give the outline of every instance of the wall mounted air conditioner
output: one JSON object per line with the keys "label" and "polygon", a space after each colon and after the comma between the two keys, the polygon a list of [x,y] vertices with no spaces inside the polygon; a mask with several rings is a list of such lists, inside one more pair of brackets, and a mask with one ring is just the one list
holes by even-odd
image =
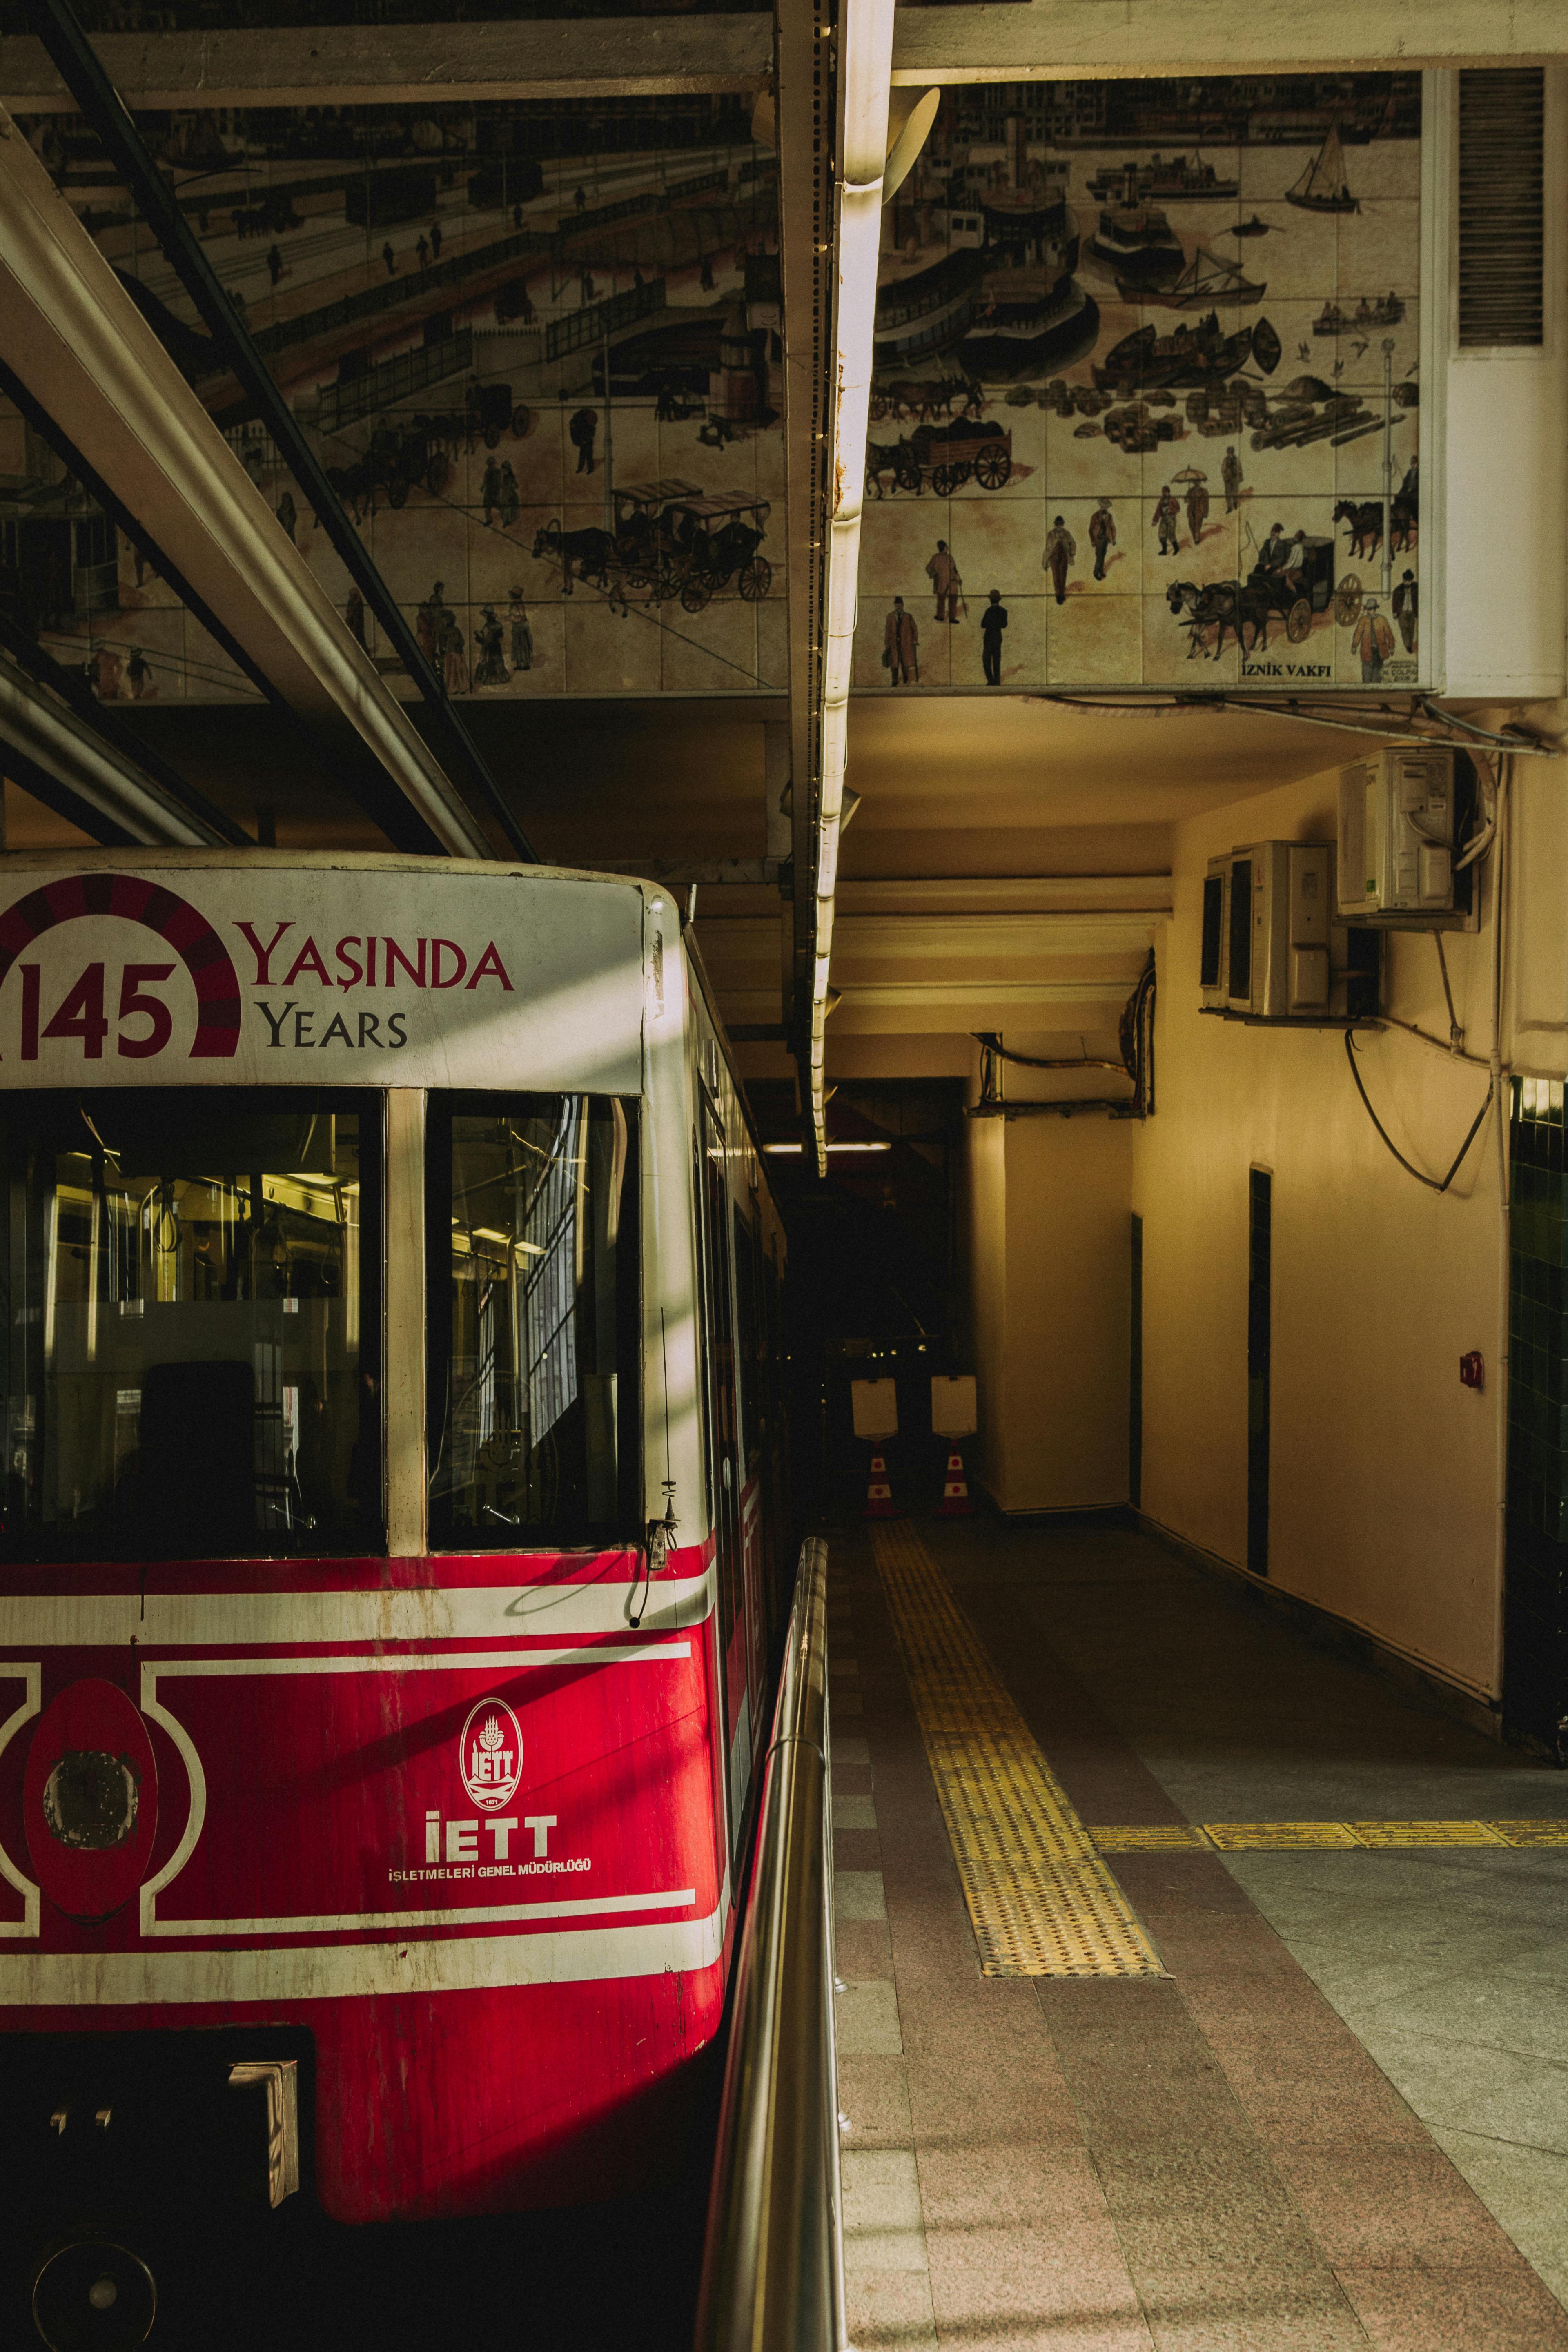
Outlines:
{"label": "wall mounted air conditioner", "polygon": [[1339,793],[1338,911],[1343,919],[1387,923],[1469,915],[1472,887],[1469,869],[1455,869],[1456,848],[1469,815],[1470,766],[1451,750],[1390,748],[1341,772]]}
{"label": "wall mounted air conditioner", "polygon": [[1275,841],[1246,845],[1209,861],[1205,885],[1200,981],[1203,1010],[1259,1020],[1300,1021],[1372,1018],[1378,1010],[1379,958],[1376,933],[1349,929],[1336,915],[1334,849],[1331,844]]}

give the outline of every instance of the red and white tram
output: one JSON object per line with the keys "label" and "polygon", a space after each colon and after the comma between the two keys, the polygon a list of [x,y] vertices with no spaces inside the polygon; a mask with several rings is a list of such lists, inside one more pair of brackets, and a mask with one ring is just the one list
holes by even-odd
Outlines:
{"label": "red and white tram", "polygon": [[354,2221],[485,2213],[629,2191],[668,2156],[696,2058],[719,2024],[734,1927],[738,1852],[788,1570],[779,1340],[784,1238],[711,1008],[668,891],[617,877],[384,856],[97,852],[6,858],[0,886],[0,1108],[6,1338],[0,1594],[0,2068],[33,2161],[17,2203],[37,2250],[41,2321],[110,2284],[130,2323],[167,2161],[193,2193],[259,2179],[276,2202],[300,2174],[327,2216]]}

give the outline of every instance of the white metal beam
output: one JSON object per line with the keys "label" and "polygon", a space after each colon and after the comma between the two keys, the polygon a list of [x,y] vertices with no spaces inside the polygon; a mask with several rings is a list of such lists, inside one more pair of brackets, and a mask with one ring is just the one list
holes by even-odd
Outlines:
{"label": "white metal beam", "polygon": [[891,77],[896,85],[1112,78],[1477,67],[1551,63],[1568,58],[1568,8],[1553,0],[1381,0],[1375,8],[1354,0],[1001,0],[982,8],[917,7],[899,11]]}

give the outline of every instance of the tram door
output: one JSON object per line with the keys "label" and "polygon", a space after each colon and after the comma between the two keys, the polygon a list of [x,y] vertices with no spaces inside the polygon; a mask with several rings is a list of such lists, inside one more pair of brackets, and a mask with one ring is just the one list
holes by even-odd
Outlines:
{"label": "tram door", "polygon": [[750,1776],[752,1743],[742,1577],[742,1490],[744,1473],[740,1450],[732,1290],[729,1243],[729,1202],[723,1129],[706,1097],[701,1101],[699,1180],[708,1466],[711,1522],[715,1531],[720,1654],[723,1679],[731,1850],[739,1832]]}

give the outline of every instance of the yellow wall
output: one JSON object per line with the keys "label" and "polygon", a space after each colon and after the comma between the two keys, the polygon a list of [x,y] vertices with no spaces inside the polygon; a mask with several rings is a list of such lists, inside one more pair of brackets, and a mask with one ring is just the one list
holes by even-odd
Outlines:
{"label": "yellow wall", "polygon": [[1131,1123],[1089,1112],[1068,1120],[1040,1117],[967,1121],[971,1300],[984,1486],[1002,1509],[1016,1513],[1125,1503],[1128,1493],[1128,1331]]}
{"label": "yellow wall", "polygon": [[[1390,1158],[1356,1096],[1340,1033],[1262,1031],[1198,1013],[1201,888],[1207,857],[1252,840],[1335,836],[1335,777],[1330,774],[1195,819],[1178,829],[1173,918],[1161,960],[1157,1034],[1158,1113],[1136,1132],[1131,1204],[1144,1218],[1142,1509],[1156,1521],[1235,1565],[1245,1560],[1247,1196],[1251,1164],[1274,1171],[1270,1579],[1475,1689],[1497,1689],[1500,1217],[1495,1122],[1489,1118],[1448,1195],[1426,1191]],[[1361,1039],[1363,1081],[1395,1143],[1416,1166],[1443,1174],[1486,1092],[1487,1076],[1391,1029]],[[1405,934],[1389,942],[1390,1009],[1446,1038],[1448,1021],[1432,939]],[[1468,1051],[1490,1049],[1491,940],[1487,928],[1445,942]],[[1472,1349],[1485,1354],[1489,1386],[1481,1395],[1459,1386],[1458,1356]]]}

